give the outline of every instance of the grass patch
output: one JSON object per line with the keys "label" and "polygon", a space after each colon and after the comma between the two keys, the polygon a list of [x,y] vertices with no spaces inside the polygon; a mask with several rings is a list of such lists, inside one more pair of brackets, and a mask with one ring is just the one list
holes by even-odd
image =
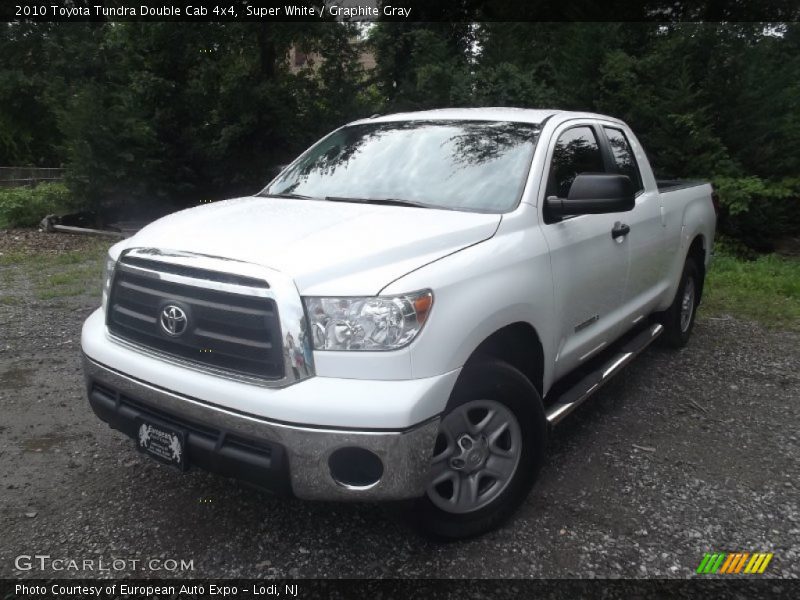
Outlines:
{"label": "grass patch", "polygon": [[81,266],[67,270],[61,271],[47,277],[45,284],[51,286],[69,286],[90,283],[95,279],[99,282],[102,275],[102,264],[97,265]]}
{"label": "grass patch", "polygon": [[0,296],[0,305],[13,306],[21,304],[22,303],[22,299],[14,296]]}
{"label": "grass patch", "polygon": [[[49,300],[86,295],[100,297],[102,285],[102,271],[109,243],[99,240],[87,248],[56,253],[51,251],[37,252],[11,252],[0,256],[0,277],[4,284],[11,286],[14,281],[21,279],[30,285],[36,298],[40,300]],[[14,301],[1,299],[0,304],[11,305]]]}
{"label": "grass patch", "polygon": [[102,287],[102,260],[85,261],[67,266],[59,266],[55,273],[43,274],[36,278],[36,297],[41,300],[48,300],[61,297],[70,297],[85,294],[100,296]]}
{"label": "grass patch", "polygon": [[9,266],[24,265],[37,258],[41,259],[44,257],[38,257],[33,255],[15,252],[11,253],[4,253],[0,258],[0,266]]}
{"label": "grass patch", "polygon": [[55,266],[66,266],[80,264],[90,261],[96,261],[101,265],[108,250],[109,244],[99,242],[97,246],[86,250],[74,251],[57,255],[52,257],[48,257],[47,261],[48,265]]}
{"label": "grass patch", "polygon": [[732,316],[756,321],[772,329],[787,329],[800,332],[800,260],[772,255],[763,256],[755,260],[744,260],[718,253],[713,261],[705,283],[702,312],[706,316],[728,314]]}
{"label": "grass patch", "polygon": [[[59,287],[55,288],[37,288],[37,298],[41,300],[49,300],[57,298],[72,297],[81,295],[85,293],[90,293],[92,292],[85,287]],[[97,295],[99,298],[100,293],[98,285]]]}

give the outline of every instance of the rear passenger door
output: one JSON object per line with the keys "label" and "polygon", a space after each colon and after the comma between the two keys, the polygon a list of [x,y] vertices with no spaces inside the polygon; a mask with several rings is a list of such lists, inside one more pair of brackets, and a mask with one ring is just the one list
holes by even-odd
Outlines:
{"label": "rear passenger door", "polygon": [[619,310],[623,300],[629,261],[628,244],[613,239],[611,232],[624,213],[572,216],[559,219],[547,214],[544,199],[549,196],[566,197],[573,180],[578,174],[613,172],[607,151],[603,151],[603,134],[595,121],[571,121],[558,128],[549,142],[545,189],[539,200],[541,226],[550,251],[557,320],[557,327],[555,377],[562,376],[612,342],[619,330]]}
{"label": "rear passenger door", "polygon": [[624,243],[629,247],[630,261],[627,284],[624,296],[624,321],[628,327],[647,316],[664,291],[663,284],[666,270],[665,233],[662,220],[660,195],[654,186],[648,190],[643,179],[635,153],[632,136],[621,125],[613,123],[602,123],[602,132],[614,172],[629,176],[636,189],[635,208],[631,211],[620,215],[620,220],[631,228]]}

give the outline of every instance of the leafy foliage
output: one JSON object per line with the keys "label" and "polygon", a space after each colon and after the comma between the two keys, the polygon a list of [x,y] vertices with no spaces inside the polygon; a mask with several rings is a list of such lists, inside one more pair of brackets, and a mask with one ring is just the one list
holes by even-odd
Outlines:
{"label": "leafy foliage", "polygon": [[[643,143],[659,178],[700,178],[716,182],[722,207],[720,231],[759,251],[770,251],[775,238],[800,231],[800,189],[795,178],[800,171],[800,26],[796,23],[773,26],[748,23],[707,24],[593,23],[485,23],[472,32],[480,50],[467,55],[471,68],[437,79],[443,88],[414,108],[440,106],[438,99],[454,96],[448,89],[472,89],[471,105],[547,106],[612,114],[628,122]],[[381,57],[396,47],[396,26],[384,23],[373,38]],[[402,105],[411,96],[402,85],[394,85],[388,98],[388,106]],[[410,64],[403,73],[407,79],[416,67]]]}
{"label": "leafy foliage", "polygon": [[39,224],[44,216],[58,213],[73,207],[75,204],[69,191],[65,185],[58,183],[43,183],[33,187],[0,188],[0,227],[33,227]]}
{"label": "leafy foliage", "polygon": [[722,232],[739,240],[748,247],[762,251],[771,251],[774,239],[800,231],[800,178],[787,178],[776,181],[771,181],[751,176],[741,178],[719,177],[714,180],[714,185],[718,195],[721,211],[719,219],[719,227]]}
{"label": "leafy foliage", "polygon": [[[67,166],[69,187],[91,208],[164,211],[207,200],[257,191],[267,181],[271,167],[287,162],[323,134],[344,123],[373,113],[453,106],[489,106],[554,107],[614,114],[630,124],[648,151],[658,176],[712,179],[717,183],[723,209],[720,230],[759,250],[769,249],[774,236],[797,231],[800,155],[800,23],[770,25],[759,23],[441,23],[379,23],[366,30],[346,23],[125,23],[13,23],[0,28],[0,165]],[[374,70],[365,70],[358,57],[366,48],[364,36],[376,62]],[[289,60],[292,47],[311,59],[299,67]]]}

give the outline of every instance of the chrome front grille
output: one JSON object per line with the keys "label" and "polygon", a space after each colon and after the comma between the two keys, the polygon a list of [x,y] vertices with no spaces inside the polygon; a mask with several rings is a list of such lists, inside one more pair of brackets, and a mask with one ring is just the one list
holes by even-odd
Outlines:
{"label": "chrome front grille", "polygon": [[[266,277],[260,277],[255,265],[182,253],[168,253],[151,249],[135,249],[123,253],[117,263],[108,302],[106,321],[109,333],[114,337],[142,348],[204,369],[268,383],[288,384],[313,374],[313,361],[303,349],[305,327],[302,321],[297,324],[298,331],[284,337],[276,294]],[[296,305],[301,301],[293,289]],[[284,340],[289,340],[290,347],[285,347]]]}

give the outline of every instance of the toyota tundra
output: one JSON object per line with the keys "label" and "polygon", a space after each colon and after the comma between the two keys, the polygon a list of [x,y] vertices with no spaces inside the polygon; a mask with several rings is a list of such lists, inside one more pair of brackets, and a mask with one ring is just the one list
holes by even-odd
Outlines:
{"label": "toyota tundra", "polygon": [[109,249],[101,306],[83,325],[82,343],[89,404],[100,419],[134,439],[139,451],[180,470],[203,468],[273,492],[313,500],[407,500],[424,530],[442,538],[472,537],[496,526],[526,498],[544,461],[547,434],[654,340],[679,348],[689,340],[710,259],[716,219],[708,183],[656,180],[642,145],[625,122],[603,115],[552,110],[484,108],[438,110],[370,117],[339,128],[305,151],[256,195],[202,205],[166,216]]}

